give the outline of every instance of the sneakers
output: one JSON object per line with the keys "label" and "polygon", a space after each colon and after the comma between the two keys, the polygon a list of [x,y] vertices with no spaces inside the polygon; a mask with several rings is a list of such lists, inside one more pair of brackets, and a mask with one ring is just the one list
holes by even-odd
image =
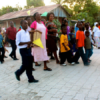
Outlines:
{"label": "sneakers", "polygon": [[67,66],[67,64],[60,64],[63,66]]}
{"label": "sneakers", "polygon": [[20,76],[16,74],[18,73],[16,72],[15,71],[15,76],[18,81],[20,81]]}
{"label": "sneakers", "polygon": [[75,65],[75,62],[72,62],[71,65]]}
{"label": "sneakers", "polygon": [[79,64],[79,62],[75,62],[75,64]]}

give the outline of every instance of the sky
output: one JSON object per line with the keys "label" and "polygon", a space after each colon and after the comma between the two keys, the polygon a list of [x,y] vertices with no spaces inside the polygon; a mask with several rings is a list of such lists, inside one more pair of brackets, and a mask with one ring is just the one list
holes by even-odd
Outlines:
{"label": "sky", "polygon": [[[17,4],[22,7],[24,7],[26,4],[26,0],[2,0],[2,2],[0,2],[0,8],[4,7],[8,5],[14,7],[16,7],[16,3]],[[50,5],[55,3],[51,3],[51,0],[44,0],[45,5]]]}

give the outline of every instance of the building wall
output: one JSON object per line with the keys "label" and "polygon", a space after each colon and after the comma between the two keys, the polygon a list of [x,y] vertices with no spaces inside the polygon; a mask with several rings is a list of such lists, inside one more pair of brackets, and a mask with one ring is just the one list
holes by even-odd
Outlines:
{"label": "building wall", "polygon": [[[19,19],[7,20],[9,21],[4,21],[0,23],[0,27],[3,28],[8,29],[6,28],[10,27],[10,21],[13,21],[14,23],[14,27],[16,27],[17,31],[19,29],[21,20],[25,18],[17,18]],[[61,24],[62,22],[62,17],[59,17],[59,20]],[[35,18],[31,17],[33,23],[34,20],[34,19]],[[43,17],[41,18],[46,20],[46,17]],[[56,17],[55,17],[56,19],[58,18]]]}

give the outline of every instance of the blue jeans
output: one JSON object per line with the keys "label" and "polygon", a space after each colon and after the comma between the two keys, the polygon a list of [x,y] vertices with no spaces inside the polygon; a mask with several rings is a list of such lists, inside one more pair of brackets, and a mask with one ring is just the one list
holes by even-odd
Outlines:
{"label": "blue jeans", "polygon": [[93,52],[92,49],[86,49],[86,58],[88,59],[92,56]]}
{"label": "blue jeans", "polygon": [[78,62],[79,58],[81,57],[83,61],[84,64],[87,64],[88,63],[87,59],[83,50],[83,47],[79,47],[74,57],[74,61],[77,62]]}

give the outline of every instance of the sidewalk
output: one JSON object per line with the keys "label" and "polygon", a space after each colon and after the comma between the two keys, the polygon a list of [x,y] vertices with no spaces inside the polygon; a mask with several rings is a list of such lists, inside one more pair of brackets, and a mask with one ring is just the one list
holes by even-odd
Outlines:
{"label": "sidewalk", "polygon": [[[39,83],[35,83],[29,84],[25,73],[21,76],[21,80],[19,83],[16,79],[14,73],[20,66],[21,64],[20,56],[18,50],[17,51],[17,58],[19,58],[19,60],[18,61],[14,61],[9,57],[6,59],[4,64],[0,64],[0,100],[100,100],[100,50],[96,49],[94,49],[94,54],[91,59],[92,61],[91,65],[89,67],[83,66],[82,60],[80,58],[80,64],[78,65],[72,66],[68,64],[67,65],[66,67],[61,66],[56,64],[56,61],[50,61],[50,63],[48,63],[48,67],[52,68],[53,71],[51,72],[47,72],[43,71],[43,66],[43,62],[40,62],[42,65],[41,67],[33,67],[37,70],[33,72],[34,77],[39,80]],[[8,48],[9,51],[11,51],[11,48]],[[7,54],[6,54],[7,56],[9,55]]]}

